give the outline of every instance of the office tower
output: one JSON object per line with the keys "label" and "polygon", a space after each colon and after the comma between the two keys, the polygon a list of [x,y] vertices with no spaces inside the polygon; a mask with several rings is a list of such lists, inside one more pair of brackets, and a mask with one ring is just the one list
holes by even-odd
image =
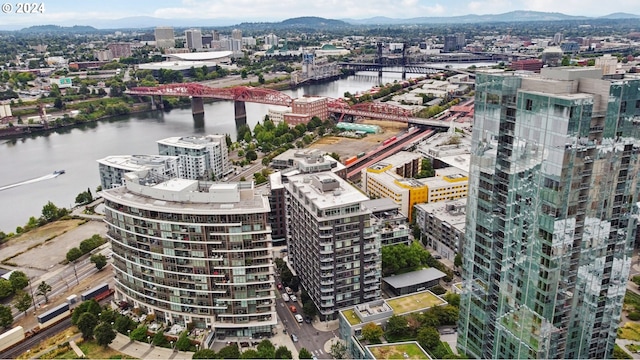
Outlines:
{"label": "office tower", "polygon": [[216,336],[253,337],[270,336],[276,323],[274,275],[270,231],[267,221],[269,206],[267,198],[254,189],[252,183],[216,183],[174,178],[164,183],[149,171],[126,173],[126,186],[103,191],[107,236],[112,243],[116,293],[116,301],[125,301],[138,308],[145,314],[155,314],[156,321],[187,327],[192,322],[196,327],[214,329]]}
{"label": "office tower", "polygon": [[213,37],[212,41],[220,41],[220,35],[218,31],[217,30],[213,30],[212,33],[212,37]]}
{"label": "office tower", "polygon": [[458,44],[457,46],[458,37],[455,35],[446,35],[444,38],[444,44],[443,51],[446,52],[452,52],[458,50]]}
{"label": "office tower", "polygon": [[124,174],[130,172],[144,170],[149,170],[165,180],[178,177],[178,156],[142,155],[125,155],[123,156],[109,156],[102,159],[98,160],[101,186],[104,190],[124,185]]}
{"label": "office tower", "polygon": [[564,37],[562,33],[559,32],[555,34],[554,33],[553,42],[556,45],[560,45],[564,39]]}
{"label": "office tower", "polygon": [[380,241],[372,225],[371,210],[364,208],[362,202],[370,200],[357,189],[332,172],[326,172],[315,174],[290,176],[288,183],[284,184],[286,195],[287,238],[289,250],[289,260],[302,285],[318,308],[322,320],[335,319],[338,309],[378,299],[380,298],[380,280],[381,266]]}
{"label": "office tower", "polygon": [[158,48],[171,48],[175,47],[175,42],[174,31],[172,27],[156,27],[154,32],[155,36],[156,46]]}
{"label": "office tower", "polygon": [[232,39],[241,41],[242,39],[242,30],[238,29],[233,29],[231,33],[231,37]]}
{"label": "office tower", "polygon": [[179,170],[178,177],[186,179],[220,179],[232,171],[228,156],[228,151],[225,135],[216,135],[218,134],[199,137],[172,137],[157,141],[160,155],[171,156],[178,156]]}
{"label": "office tower", "polygon": [[185,31],[186,42],[187,48],[192,49],[199,50],[203,48],[202,37],[201,30],[191,29]]}
{"label": "office tower", "polygon": [[562,68],[543,68],[540,75],[522,76],[513,73],[479,72],[476,79],[475,111],[463,264],[463,290],[461,296],[458,345],[460,351],[476,358],[611,358],[631,263],[631,254],[637,220],[631,212],[637,200],[637,181],[640,129],[633,119],[640,115],[640,77],[609,81],[602,79],[602,69],[593,68]]}

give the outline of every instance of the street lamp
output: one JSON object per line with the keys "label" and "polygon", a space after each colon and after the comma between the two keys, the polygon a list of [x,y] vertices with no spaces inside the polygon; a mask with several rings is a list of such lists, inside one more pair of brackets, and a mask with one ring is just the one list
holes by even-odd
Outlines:
{"label": "street lamp", "polygon": [[150,336],[147,336],[148,343],[150,344]]}
{"label": "street lamp", "polygon": [[173,341],[174,340],[170,341],[172,351],[173,349],[174,351],[173,343],[175,342]]}
{"label": "street lamp", "polygon": [[129,328],[127,331],[128,336],[130,340],[130,342],[133,341],[130,337],[131,330]]}

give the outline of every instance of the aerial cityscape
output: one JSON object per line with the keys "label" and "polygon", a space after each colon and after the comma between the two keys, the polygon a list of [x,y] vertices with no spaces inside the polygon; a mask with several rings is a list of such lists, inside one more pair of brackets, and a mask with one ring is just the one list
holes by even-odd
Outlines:
{"label": "aerial cityscape", "polygon": [[640,3],[624,0],[613,8],[597,1],[570,2],[424,1],[348,3],[314,2],[123,1],[99,2],[2,3],[0,18],[0,168],[0,328],[0,358],[265,359],[550,359],[640,359],[640,181]]}

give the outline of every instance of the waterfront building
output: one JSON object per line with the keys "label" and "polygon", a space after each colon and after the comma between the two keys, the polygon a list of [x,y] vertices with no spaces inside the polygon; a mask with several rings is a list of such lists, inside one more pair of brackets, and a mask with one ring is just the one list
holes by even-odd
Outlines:
{"label": "waterfront building", "polygon": [[167,180],[173,178],[178,177],[178,156],[142,155],[119,155],[117,156],[109,156],[99,160],[98,159],[101,188],[105,190],[124,185],[124,174],[130,172],[144,170],[150,171],[162,178]]}
{"label": "waterfront building", "polygon": [[154,33],[155,37],[156,47],[162,49],[171,48],[175,47],[175,38],[174,31],[173,27],[156,27]]}
{"label": "waterfront building", "polygon": [[463,279],[457,345],[460,351],[474,358],[612,358],[631,262],[632,248],[636,230],[635,204],[638,200],[637,189],[638,157],[640,150],[640,129],[635,119],[640,115],[640,78],[635,77],[613,80],[603,79],[602,70],[594,67],[543,68],[539,76],[495,71],[478,72],[476,76],[475,113],[462,275]]}
{"label": "waterfront building", "polygon": [[209,135],[205,136],[197,137],[192,136],[186,137],[172,137],[157,141],[160,155],[177,156],[179,160],[179,172],[178,177],[186,179],[220,179],[226,175],[233,171],[228,156],[228,151],[225,135]]}
{"label": "waterfront building", "polygon": [[284,114],[284,120],[288,125],[293,126],[300,124],[307,124],[313,117],[317,117],[323,121],[327,120],[329,116],[327,97],[304,97],[302,98],[297,98],[292,100],[292,112]]}
{"label": "waterfront building", "polygon": [[116,301],[125,301],[145,314],[154,314],[156,321],[186,327],[191,323],[197,327],[211,329],[219,337],[228,336],[254,338],[271,335],[276,323],[274,273],[270,232],[267,216],[270,209],[267,197],[254,188],[252,182],[234,183],[218,183],[184,179],[172,179],[164,182],[150,171],[126,173],[124,186],[100,192],[104,199],[107,236],[112,245]]}
{"label": "waterfront building", "polygon": [[362,203],[370,199],[332,171],[309,175],[303,174],[290,176],[284,186],[286,193],[286,217],[288,250],[290,266],[299,277],[302,285],[319,310],[322,320],[335,319],[338,309],[378,299],[381,295],[380,288],[381,261],[379,236],[375,233],[371,217],[371,210],[364,208]]}

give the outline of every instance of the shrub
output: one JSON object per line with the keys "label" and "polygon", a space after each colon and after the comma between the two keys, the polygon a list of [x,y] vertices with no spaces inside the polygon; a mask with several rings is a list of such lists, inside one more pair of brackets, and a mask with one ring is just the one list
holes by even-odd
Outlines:
{"label": "shrub", "polygon": [[636,321],[640,320],[640,312],[634,311],[630,312],[629,313],[627,316],[629,319],[629,320]]}

